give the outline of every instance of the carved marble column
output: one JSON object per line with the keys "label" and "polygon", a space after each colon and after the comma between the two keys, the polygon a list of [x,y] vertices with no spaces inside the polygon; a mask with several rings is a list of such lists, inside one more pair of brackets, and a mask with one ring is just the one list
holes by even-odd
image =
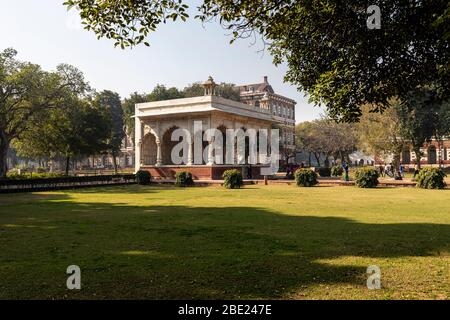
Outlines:
{"label": "carved marble column", "polygon": [[161,141],[158,139],[156,140],[157,150],[156,162],[155,166],[160,166],[162,165],[162,161],[161,146]]}
{"label": "carved marble column", "polygon": [[187,161],[186,165],[190,166],[194,164],[194,158],[193,143],[194,139],[192,127],[192,121],[190,117],[188,117],[187,122],[187,129],[189,133],[189,139],[188,144],[189,142],[188,150],[188,154]]}
{"label": "carved marble column", "polygon": [[139,165],[142,166],[144,165],[143,153],[142,146],[142,139],[139,139],[138,143],[137,141],[136,151],[138,152],[139,156],[140,157],[135,160],[139,160]]}
{"label": "carved marble column", "polygon": [[214,160],[213,151],[214,150],[213,146],[214,140],[213,140],[209,142],[208,147],[208,160],[207,165],[211,166],[212,165],[214,164]]}
{"label": "carved marble column", "polygon": [[193,145],[192,141],[189,142],[188,153],[188,157],[186,165],[190,165],[189,166],[193,165]]}
{"label": "carved marble column", "polygon": [[142,131],[143,129],[141,120],[137,117],[135,117],[135,172],[139,171],[142,165],[142,149],[141,151],[142,143]]}

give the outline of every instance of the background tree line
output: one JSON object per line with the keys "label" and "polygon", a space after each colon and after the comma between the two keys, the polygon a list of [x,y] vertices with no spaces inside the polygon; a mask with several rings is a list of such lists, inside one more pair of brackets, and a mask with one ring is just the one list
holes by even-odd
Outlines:
{"label": "background tree line", "polygon": [[[337,123],[327,116],[315,121],[299,123],[296,127],[296,143],[297,149],[306,151],[313,155],[319,166],[327,164],[319,162],[321,158],[348,161],[351,153],[357,149],[371,155],[376,155],[385,160],[390,159],[396,169],[399,166],[402,152],[411,148],[418,160],[424,155],[421,149],[425,143],[430,142],[433,138],[437,141],[439,149],[443,149],[443,140],[450,137],[450,101],[442,99],[437,93],[435,88],[429,87],[415,91],[402,100],[392,98],[389,102],[390,107],[381,112],[377,112],[370,104],[361,106],[362,114],[358,123]],[[417,163],[420,168],[420,162]]]}
{"label": "background tree line", "polygon": [[402,99],[391,99],[389,102],[390,107],[384,112],[380,113],[374,112],[370,105],[362,106],[363,114],[360,121],[357,125],[358,129],[358,139],[360,149],[378,155],[382,158],[387,158],[391,155],[393,164],[398,169],[402,151],[412,149],[416,157],[416,163],[420,169],[420,160],[423,155],[421,149],[425,143],[430,142],[434,138],[438,144],[440,150],[443,148],[443,140],[450,137],[450,100],[442,98],[434,87],[430,86],[418,89],[414,92],[412,92]]}
{"label": "background tree line", "polygon": [[[311,155],[319,166],[330,166],[329,159],[334,161],[349,162],[349,155],[357,149],[357,139],[356,128],[354,124],[346,123],[337,123],[330,118],[325,116],[320,119],[312,121],[303,122],[296,125],[296,148],[300,151],[305,151],[309,153],[309,158],[308,165],[311,165]],[[323,163],[320,159],[324,159]]]}

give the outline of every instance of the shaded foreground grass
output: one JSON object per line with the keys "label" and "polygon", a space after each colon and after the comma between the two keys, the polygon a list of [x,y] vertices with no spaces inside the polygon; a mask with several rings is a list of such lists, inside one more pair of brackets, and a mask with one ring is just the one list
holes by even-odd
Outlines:
{"label": "shaded foreground grass", "polygon": [[[450,190],[422,190],[410,188],[380,188],[367,190],[350,187],[327,187],[305,188],[273,186],[250,186],[240,190],[227,190],[219,187],[189,188],[125,186],[72,191],[29,194],[0,195],[0,298],[90,298],[135,298],[139,299],[212,298],[373,299],[449,299],[450,292]],[[66,290],[66,267],[73,264],[80,265],[82,274],[82,288],[79,292]],[[382,290],[367,290],[365,269],[370,265],[381,266]]]}

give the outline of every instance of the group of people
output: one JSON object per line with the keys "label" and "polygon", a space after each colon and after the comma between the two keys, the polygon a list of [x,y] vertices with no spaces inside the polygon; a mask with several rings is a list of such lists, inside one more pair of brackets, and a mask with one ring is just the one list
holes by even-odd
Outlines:
{"label": "group of people", "polygon": [[[379,173],[381,177],[388,177],[395,178],[396,176],[396,172],[394,171],[394,167],[392,163],[389,164],[387,164],[384,168],[381,164],[379,167]],[[399,177],[403,178],[405,177],[404,172],[404,168],[402,164],[400,164],[398,168],[398,169],[397,173]]]}
{"label": "group of people", "polygon": [[[380,176],[383,177],[389,177],[401,180],[403,178],[405,178],[405,169],[404,167],[401,163],[398,168],[398,171],[394,171],[394,167],[392,163],[391,163],[389,164],[388,164],[384,167],[381,165],[378,167]],[[419,168],[417,164],[415,164],[414,169],[414,175],[413,177],[414,179],[419,172]]]}

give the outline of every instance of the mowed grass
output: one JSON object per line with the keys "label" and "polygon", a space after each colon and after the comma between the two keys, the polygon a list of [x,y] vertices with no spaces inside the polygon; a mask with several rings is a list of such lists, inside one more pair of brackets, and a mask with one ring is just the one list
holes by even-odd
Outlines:
{"label": "mowed grass", "polygon": [[[359,189],[355,187],[326,187],[300,188],[293,186],[256,186],[235,190],[227,190],[220,187],[181,188],[158,186],[129,186],[29,194],[0,195],[0,298],[87,299],[119,298],[152,299],[242,299],[246,298],[303,299],[449,299],[450,292],[450,190],[421,190],[413,188],[393,188]],[[66,268],[70,265],[80,265],[82,289],[71,291],[66,288]],[[378,265],[381,269],[381,290],[369,290],[366,285],[367,277],[366,270],[369,265]]]}

